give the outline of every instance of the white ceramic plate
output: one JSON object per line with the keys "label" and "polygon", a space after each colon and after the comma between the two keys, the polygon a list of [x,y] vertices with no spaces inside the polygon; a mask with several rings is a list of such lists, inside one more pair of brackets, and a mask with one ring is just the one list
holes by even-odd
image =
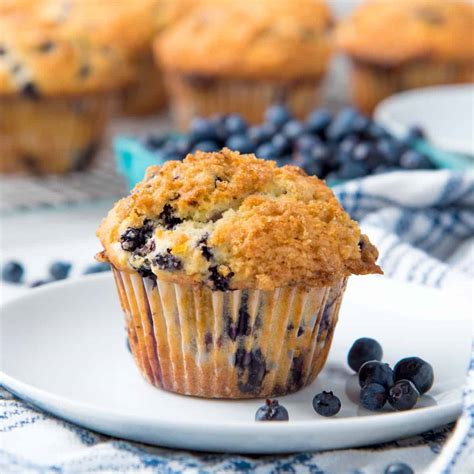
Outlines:
{"label": "white ceramic plate", "polygon": [[435,146],[449,151],[463,153],[469,155],[474,155],[474,85],[448,85],[411,90],[397,94],[383,101],[378,105],[374,114],[375,119],[394,133],[399,135],[405,132],[410,126],[419,125],[425,130],[430,140]]}
{"label": "white ceramic plate", "polygon": [[[316,383],[300,392],[280,399],[290,413],[290,422],[256,423],[253,417],[262,400],[216,401],[179,396],[153,388],[141,378],[126,347],[123,321],[111,275],[104,274],[55,284],[33,290],[27,295],[3,306],[0,322],[1,336],[0,382],[26,400],[58,416],[102,433],[158,445],[201,450],[257,453],[286,452],[359,446],[386,441],[417,433],[454,420],[460,411],[461,392],[469,357],[471,324],[468,305],[462,300],[436,290],[397,284],[382,277],[354,277],[349,284],[329,361]],[[419,355],[433,364],[437,382],[428,396],[424,396],[417,409],[401,413],[390,412],[374,413],[363,410],[357,405],[358,383],[344,361],[352,341],[361,336],[375,337],[383,344],[386,361],[393,364],[402,356]],[[333,390],[342,400],[342,410],[335,418],[324,418],[314,412],[311,404],[312,396],[323,390]]]}

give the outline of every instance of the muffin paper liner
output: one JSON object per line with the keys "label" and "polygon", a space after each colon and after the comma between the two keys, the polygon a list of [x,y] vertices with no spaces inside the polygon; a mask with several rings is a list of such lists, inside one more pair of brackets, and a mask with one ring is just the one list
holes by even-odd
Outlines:
{"label": "muffin paper liner", "polygon": [[297,391],[312,382],[324,366],[330,347],[347,279],[342,279],[331,287],[312,288],[308,287],[289,287],[266,291],[252,289],[223,292],[213,291],[203,285],[178,284],[142,277],[135,273],[128,273],[113,269],[114,276],[126,323],[131,350],[139,370],[149,383],[169,391],[187,395],[211,398],[254,398],[278,396]]}
{"label": "muffin paper liner", "polygon": [[164,108],[167,101],[167,96],[163,80],[162,73],[158,65],[155,64],[151,50],[139,55],[133,60],[133,64],[135,73],[134,78],[130,85],[122,91],[120,97],[121,105],[120,109],[122,114],[136,116],[152,114]]}
{"label": "muffin paper liner", "polygon": [[354,103],[362,112],[370,114],[381,100],[398,92],[405,90],[441,84],[470,82],[474,82],[474,67],[471,62],[467,64],[451,63],[445,63],[430,61],[412,62],[393,67],[385,67],[377,65],[354,60],[351,78],[352,99]]}
{"label": "muffin paper liner", "polygon": [[170,94],[170,99],[173,116],[178,126],[182,129],[186,129],[193,117],[198,115],[205,116],[211,116],[216,114],[239,113],[251,123],[257,123],[262,121],[265,109],[270,105],[276,102],[286,103],[297,117],[302,118],[320,102],[320,78],[284,82],[280,81],[220,79],[186,75],[168,71],[165,75],[165,84]]}
{"label": "muffin paper liner", "polygon": [[107,92],[93,95],[50,98],[46,97],[35,98],[15,97],[0,97],[0,173],[20,173],[36,174],[59,173],[86,169],[92,164],[114,104],[113,96]]}

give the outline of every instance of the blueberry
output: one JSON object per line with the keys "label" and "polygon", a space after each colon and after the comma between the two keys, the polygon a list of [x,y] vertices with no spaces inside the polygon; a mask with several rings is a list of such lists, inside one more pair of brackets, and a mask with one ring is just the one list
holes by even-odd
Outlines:
{"label": "blueberry", "polygon": [[175,256],[171,254],[171,250],[167,249],[166,253],[162,253],[157,255],[154,259],[154,263],[162,270],[169,271],[176,271],[182,269],[182,260]]}
{"label": "blueberry", "polygon": [[409,149],[403,152],[399,158],[399,162],[401,167],[407,169],[419,169],[423,167],[424,159],[423,155],[414,150]]}
{"label": "blueberry", "polygon": [[46,284],[51,282],[49,280],[41,279],[39,280],[37,280],[30,284],[30,288],[33,288],[45,285]]}
{"label": "blueberry", "polygon": [[316,136],[315,136],[308,134],[304,134],[300,136],[299,136],[296,141],[296,147],[299,152],[306,153],[311,153],[314,147],[322,143],[321,142]]}
{"label": "blueberry", "polygon": [[326,135],[329,140],[334,141],[340,141],[344,137],[349,134],[353,131],[353,123],[358,115],[357,111],[353,108],[347,107],[340,112],[333,120],[329,125],[326,130]]}
{"label": "blueberry", "polygon": [[228,291],[230,288],[230,281],[234,274],[228,266],[227,271],[223,274],[220,267],[226,267],[223,265],[219,266],[213,266],[209,267],[209,273],[210,271],[209,279],[212,283],[213,291]]}
{"label": "blueberry", "polygon": [[244,119],[240,115],[236,114],[231,114],[224,119],[224,123],[227,131],[229,135],[244,134],[246,131],[248,126]]}
{"label": "blueberry", "polygon": [[254,126],[249,128],[247,133],[249,138],[254,145],[259,145],[265,142],[271,141],[271,139],[277,130],[275,126],[268,123],[263,124]]}
{"label": "blueberry", "polygon": [[290,140],[284,135],[279,133],[275,135],[274,135],[271,142],[278,156],[279,155],[283,155],[290,152],[291,150],[291,145]]}
{"label": "blueberry", "polygon": [[193,152],[199,151],[206,152],[215,152],[220,150],[221,148],[215,141],[209,140],[205,140],[207,141],[201,141],[195,144],[193,148]]}
{"label": "blueberry", "polygon": [[280,157],[276,159],[276,161],[279,167],[285,166],[290,164],[294,164],[293,160],[291,155],[285,155],[287,156]]}
{"label": "blueberry", "polygon": [[2,280],[7,282],[14,283],[20,283],[24,275],[24,268],[19,262],[15,261],[8,261],[2,268]]}
{"label": "blueberry", "polygon": [[355,148],[360,142],[359,138],[356,135],[352,134],[346,137],[340,142],[338,150],[339,151],[346,154],[351,154],[354,150]]}
{"label": "blueberry", "polygon": [[341,403],[339,398],[334,395],[332,391],[328,392],[324,391],[318,394],[314,397],[312,402],[314,410],[320,415],[328,417],[336,415],[340,411],[341,407]]}
{"label": "blueberry", "polygon": [[[175,211],[173,207],[168,203],[166,203],[163,208],[162,212],[159,214],[158,218],[161,224],[168,229],[173,229],[177,225],[183,222],[181,218],[175,216]],[[147,238],[151,237],[153,230],[151,224],[147,225],[147,229],[142,240],[143,244],[144,244]]]}
{"label": "blueberry", "polygon": [[262,143],[256,150],[256,155],[258,158],[269,159],[273,159],[277,158],[278,154],[275,148],[272,143]]}
{"label": "blueberry", "polygon": [[375,383],[382,385],[388,389],[395,384],[395,375],[393,371],[388,364],[380,362],[376,360],[372,360],[364,363],[360,368],[358,373],[359,377],[359,383],[361,387],[362,387],[368,384]]}
{"label": "blueberry", "polygon": [[222,145],[228,137],[229,133],[226,127],[226,122],[227,116],[225,115],[220,114],[213,116],[210,120],[211,125],[214,127],[215,135],[214,139],[217,140]]}
{"label": "blueberry", "polygon": [[158,149],[163,145],[166,140],[166,137],[161,135],[150,135],[145,138],[145,139],[144,143],[146,147],[153,151]]}
{"label": "blueberry", "polygon": [[388,400],[392,407],[399,411],[409,410],[415,406],[420,396],[419,392],[415,386],[411,381],[407,380],[400,380],[395,383],[395,385],[389,389]]}
{"label": "blueberry", "polygon": [[353,344],[349,351],[347,360],[350,367],[357,373],[361,367],[365,362],[372,361],[382,361],[383,351],[381,346],[375,339],[364,337],[356,340]]}
{"label": "blueberry", "polygon": [[289,416],[288,411],[283,406],[279,404],[277,400],[273,400],[267,399],[265,405],[261,406],[257,411],[255,417],[255,421],[289,421]]}
{"label": "blueberry", "polygon": [[397,164],[400,150],[398,145],[397,145],[396,141],[388,138],[380,138],[375,144],[375,148],[382,159],[386,162],[390,164]]}
{"label": "blueberry", "polygon": [[96,264],[89,265],[85,270],[83,274],[85,275],[90,274],[99,273],[103,272],[110,271],[110,265],[106,263],[94,263]]}
{"label": "blueberry", "polygon": [[357,115],[354,119],[353,123],[352,124],[352,128],[355,133],[362,134],[367,131],[370,126],[371,122],[368,118],[362,115]]}
{"label": "blueberry", "polygon": [[326,128],[330,123],[332,119],[330,112],[324,109],[317,109],[310,113],[306,121],[306,126],[308,130],[313,133],[319,134],[325,131]]}
{"label": "blueberry", "polygon": [[331,155],[331,151],[330,148],[322,143],[321,143],[314,146],[311,152],[311,156],[313,160],[320,162],[323,162],[328,161]]}
{"label": "blueberry", "polygon": [[372,121],[367,128],[366,132],[368,136],[374,139],[378,139],[387,137],[389,135],[385,129],[380,125],[375,122]]}
{"label": "blueberry", "polygon": [[192,121],[190,127],[190,136],[194,143],[202,142],[209,140],[215,140],[217,137],[215,125],[212,122],[212,121],[202,117],[195,117]]}
{"label": "blueberry", "polygon": [[283,135],[287,137],[288,139],[292,141],[299,137],[300,136],[305,132],[305,128],[303,124],[297,120],[293,119],[285,123],[285,124],[282,129],[282,131]]}
{"label": "blueberry", "polygon": [[368,170],[364,163],[359,161],[346,160],[342,165],[338,172],[340,179],[354,179],[362,177],[368,174]]}
{"label": "blueberry", "polygon": [[287,107],[283,105],[273,105],[268,108],[265,113],[265,121],[274,125],[278,128],[281,128],[285,123],[289,121],[292,117]]}
{"label": "blueberry", "polygon": [[41,96],[40,95],[39,91],[35,83],[30,81],[28,81],[22,86],[21,90],[21,94],[25,97],[29,99],[34,101],[39,100]]}
{"label": "blueberry", "polygon": [[425,139],[425,134],[422,128],[418,126],[411,126],[405,136],[403,141],[406,143],[410,144],[410,145],[421,139]]}
{"label": "blueberry", "polygon": [[57,261],[52,263],[49,268],[49,273],[51,277],[55,280],[60,280],[65,279],[68,277],[72,267],[72,264],[68,262]]}
{"label": "blueberry", "polygon": [[384,474],[414,474],[414,472],[412,468],[408,465],[404,463],[395,463],[387,466],[386,471],[385,469]]}
{"label": "blueberry", "polygon": [[177,139],[175,143],[176,153],[182,158],[184,158],[191,150],[191,142],[189,138],[185,136],[177,138]]}
{"label": "blueberry", "polygon": [[[153,231],[153,227],[150,220],[145,220],[142,227],[138,228],[133,227],[129,227],[122,233],[120,238],[121,242],[121,246],[123,250],[132,252],[144,246],[148,238],[151,237]],[[171,207],[168,203],[162,213],[165,212],[167,206]]]}
{"label": "blueberry", "polygon": [[395,378],[397,381],[406,379],[412,382],[420,393],[423,394],[430,390],[434,382],[433,368],[429,363],[418,357],[409,357],[401,360],[394,367]]}
{"label": "blueberry", "polygon": [[323,166],[322,162],[312,159],[311,155],[307,153],[299,153],[296,157],[291,164],[303,168],[308,175],[312,175],[321,176],[322,174]]}
{"label": "blueberry", "polygon": [[248,137],[244,134],[234,135],[230,136],[226,142],[226,147],[230,148],[230,149],[239,151],[242,153],[252,153],[254,150],[254,146]]}
{"label": "blueberry", "polygon": [[357,144],[356,144],[352,152],[353,159],[357,161],[362,161],[367,162],[373,155],[374,151],[371,143],[366,142],[362,142]]}
{"label": "blueberry", "polygon": [[376,411],[382,409],[385,404],[387,400],[387,392],[385,387],[377,383],[369,383],[361,388],[360,395],[360,402],[363,407],[367,409],[372,411]]}

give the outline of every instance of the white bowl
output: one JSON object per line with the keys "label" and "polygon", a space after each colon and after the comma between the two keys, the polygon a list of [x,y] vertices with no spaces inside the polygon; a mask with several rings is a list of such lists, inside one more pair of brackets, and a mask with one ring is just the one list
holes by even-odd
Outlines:
{"label": "white bowl", "polygon": [[468,84],[466,85],[446,85],[412,90],[400,93],[390,97],[381,102],[377,107],[374,114],[376,120],[396,135],[402,135],[410,127],[416,125],[422,128],[433,145],[445,150],[474,156],[474,85]]}

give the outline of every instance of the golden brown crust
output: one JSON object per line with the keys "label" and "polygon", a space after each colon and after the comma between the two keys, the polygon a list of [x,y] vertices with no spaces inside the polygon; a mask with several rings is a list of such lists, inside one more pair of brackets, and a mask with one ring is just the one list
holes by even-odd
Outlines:
{"label": "golden brown crust", "polygon": [[330,11],[321,0],[260,0],[256,2],[252,0],[233,1],[226,0],[219,2],[204,2],[204,6],[197,8],[156,40],[155,51],[158,61],[168,69],[189,73],[222,77],[266,79],[290,79],[313,78],[321,76],[325,70],[331,53],[331,45],[328,31],[331,24]]}
{"label": "golden brown crust", "polygon": [[122,86],[130,79],[130,68],[123,52],[113,46],[100,43],[94,37],[81,34],[67,28],[59,27],[54,23],[43,22],[27,15],[25,9],[13,14],[0,16],[0,94],[7,95],[14,94],[24,91],[31,92],[32,87],[37,95],[55,96],[90,93],[105,90],[113,90]]}
{"label": "golden brown crust", "polygon": [[136,186],[131,195],[117,202],[98,229],[98,236],[104,248],[106,257],[117,269],[125,271],[151,272],[165,280],[186,283],[205,283],[217,289],[238,288],[252,288],[269,289],[290,285],[325,286],[351,274],[381,273],[376,263],[377,252],[340,205],[330,189],[319,178],[307,176],[300,168],[289,166],[278,168],[275,163],[224,149],[216,153],[198,152],[194,155],[188,155],[183,162],[171,161],[160,167],[150,167],[144,181]]}
{"label": "golden brown crust", "polygon": [[419,59],[438,59],[455,62],[474,61],[474,43],[471,39],[474,28],[474,3],[461,0],[400,0],[395,1],[373,0],[364,3],[355,11],[351,17],[341,23],[337,30],[336,41],[338,48],[357,60],[389,66]]}

